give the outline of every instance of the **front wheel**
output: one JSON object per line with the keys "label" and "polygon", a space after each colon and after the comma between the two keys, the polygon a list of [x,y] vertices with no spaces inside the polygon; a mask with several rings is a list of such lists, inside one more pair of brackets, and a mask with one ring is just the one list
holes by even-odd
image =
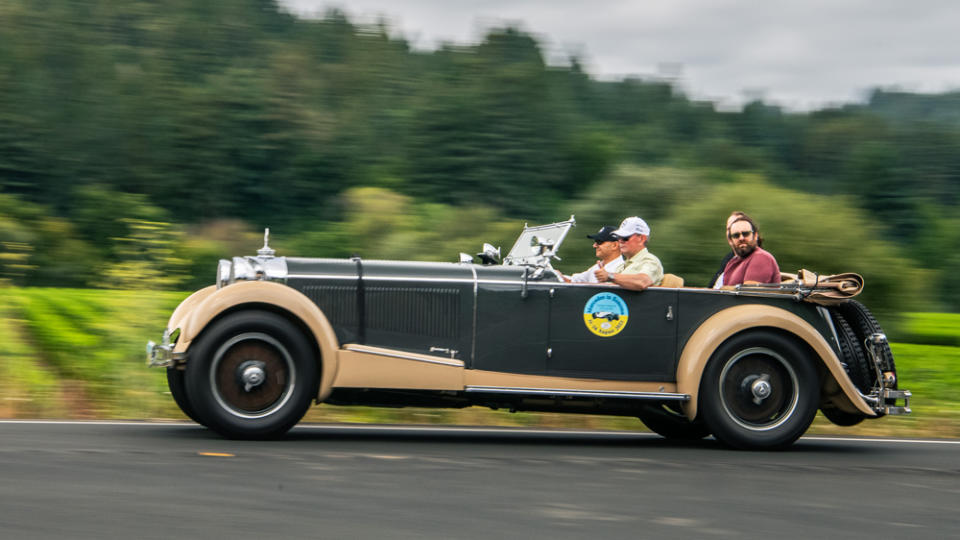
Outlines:
{"label": "front wheel", "polygon": [[711,357],[704,372],[700,387],[700,413],[710,430],[718,440],[730,446],[747,449],[766,449],[783,447],[793,443],[806,431],[815,416],[819,399],[818,375],[807,351],[790,338],[772,331],[758,330],[736,335],[720,346]]}
{"label": "front wheel", "polygon": [[283,317],[270,312],[250,310],[230,314],[210,326],[192,347],[186,371],[186,388],[190,404],[203,424],[229,438],[256,439],[272,438],[282,435],[302,418],[316,393],[318,372],[315,354],[303,333]]}
{"label": "front wheel", "polygon": [[168,367],[166,372],[168,387],[175,402],[184,414],[194,422],[202,424],[195,412],[186,395],[185,382],[185,371],[177,369],[174,367]]}

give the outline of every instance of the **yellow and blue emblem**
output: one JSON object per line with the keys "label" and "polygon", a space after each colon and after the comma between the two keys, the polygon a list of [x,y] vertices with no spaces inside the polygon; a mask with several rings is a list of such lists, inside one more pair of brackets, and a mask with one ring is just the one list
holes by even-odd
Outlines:
{"label": "yellow and blue emblem", "polygon": [[624,300],[614,293],[603,292],[595,295],[586,302],[583,315],[586,327],[594,334],[603,337],[610,337],[616,335],[626,327],[629,314],[627,306]]}

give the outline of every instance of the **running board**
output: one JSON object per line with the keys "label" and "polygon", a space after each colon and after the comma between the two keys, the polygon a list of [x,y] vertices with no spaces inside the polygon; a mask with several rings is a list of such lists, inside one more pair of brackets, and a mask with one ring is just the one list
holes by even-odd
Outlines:
{"label": "running board", "polygon": [[602,390],[584,390],[537,388],[513,387],[483,386],[466,386],[465,391],[469,393],[487,393],[521,395],[560,397],[614,398],[648,400],[669,401],[689,401],[691,396],[687,394],[656,392],[610,391]]}

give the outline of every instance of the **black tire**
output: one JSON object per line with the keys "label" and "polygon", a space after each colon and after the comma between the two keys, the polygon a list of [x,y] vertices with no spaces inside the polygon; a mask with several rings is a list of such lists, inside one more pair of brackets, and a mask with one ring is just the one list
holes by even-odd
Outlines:
{"label": "black tire", "polygon": [[814,419],[819,401],[819,376],[807,350],[789,337],[769,330],[754,330],[736,335],[725,342],[714,352],[706,367],[700,384],[699,413],[714,436],[723,443],[736,448],[751,449],[774,449],[790,445],[804,433]]}
{"label": "black tire", "polygon": [[[868,394],[875,383],[876,379],[875,371],[869,363],[865,352],[855,333],[842,315],[838,311],[833,311],[832,315],[837,335],[844,369],[851,381],[861,393]],[[821,411],[830,422],[836,425],[849,427],[858,424],[864,420],[865,416],[861,413],[850,413],[834,407],[832,403],[827,403],[821,406]]]}
{"label": "black tire", "polygon": [[710,435],[710,431],[701,419],[697,419],[691,422],[676,405],[668,403],[644,406],[638,414],[639,419],[652,431],[668,439],[679,440],[700,440]]}
{"label": "black tire", "polygon": [[826,404],[825,406],[821,407],[821,411],[828,420],[835,425],[847,427],[859,424],[866,418],[862,413],[850,413]]}
{"label": "black tire", "polygon": [[876,383],[876,373],[868,359],[862,343],[844,317],[839,312],[834,312],[833,316],[844,368],[853,383],[861,393],[868,394]]}
{"label": "black tire", "polygon": [[302,418],[316,394],[318,375],[316,357],[309,342],[301,331],[281,316],[267,311],[248,310],[228,315],[210,326],[192,346],[186,372],[186,388],[189,401],[198,417],[204,424],[225,437],[243,439],[267,439],[283,435]]}
{"label": "black tire", "polygon": [[[856,336],[861,347],[869,336],[875,333],[883,333],[882,328],[869,310],[861,303],[855,300],[848,300],[835,308],[848,322]],[[879,350],[881,372],[891,371],[895,373],[895,365],[892,353],[888,343],[884,343]]]}
{"label": "black tire", "polygon": [[168,387],[175,402],[183,413],[194,422],[203,424],[198,418],[189,402],[186,392],[185,385],[185,371],[171,367],[166,369]]}

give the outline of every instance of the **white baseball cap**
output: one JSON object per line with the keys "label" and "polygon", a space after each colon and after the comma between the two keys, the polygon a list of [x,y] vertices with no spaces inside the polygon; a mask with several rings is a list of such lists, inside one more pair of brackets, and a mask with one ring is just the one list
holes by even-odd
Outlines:
{"label": "white baseball cap", "polygon": [[644,220],[638,217],[634,216],[624,219],[617,230],[611,233],[619,237],[625,238],[635,234],[650,236],[650,228]]}

